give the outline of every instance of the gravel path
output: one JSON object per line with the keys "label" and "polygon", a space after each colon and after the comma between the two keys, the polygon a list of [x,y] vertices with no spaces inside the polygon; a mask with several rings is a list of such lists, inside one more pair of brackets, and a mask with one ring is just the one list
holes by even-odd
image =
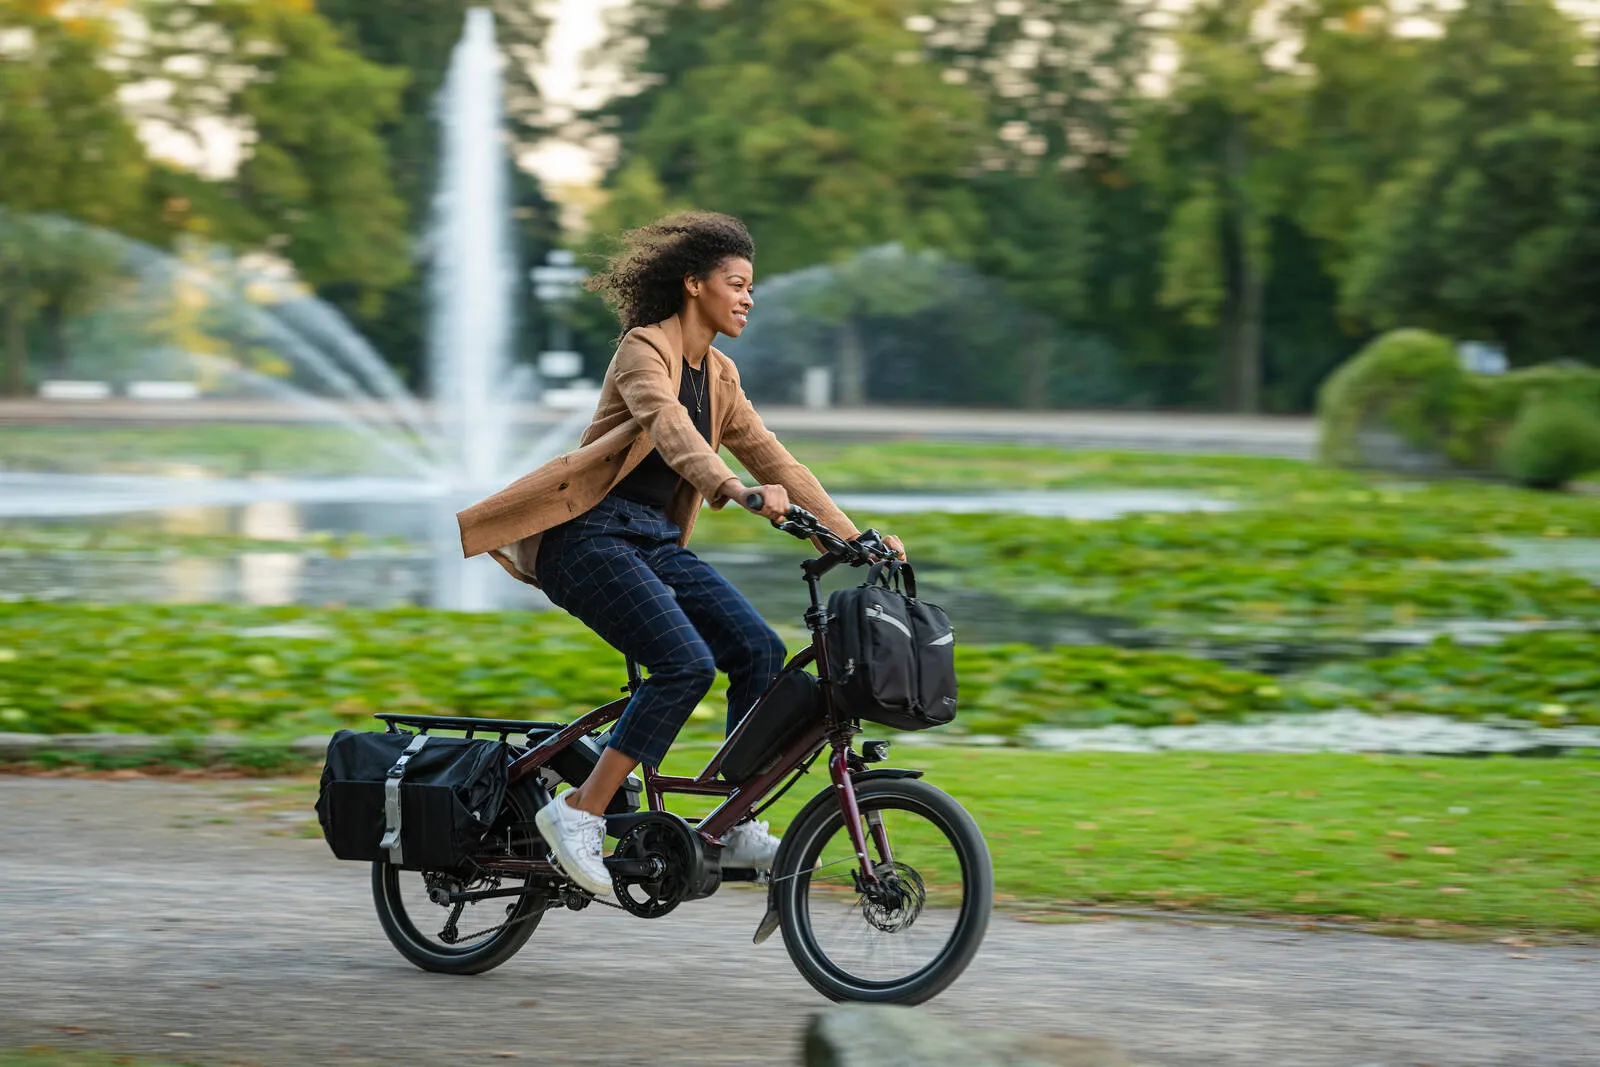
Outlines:
{"label": "gravel path", "polygon": [[[781,1064],[794,1062],[800,1028],[823,1003],[796,974],[777,938],[758,948],[748,944],[762,904],[750,890],[731,889],[651,924],[603,909],[551,914],[522,954],[498,970],[472,979],[431,975],[409,967],[385,941],[372,914],[365,866],[333,861],[320,841],[298,836],[306,817],[271,802],[274,783],[0,778],[0,1047],[39,1043],[164,1055],[213,1063],[449,1065],[525,1060],[542,1064]],[[1267,928],[1119,920],[1046,925],[998,917],[975,964],[951,990],[924,1010],[965,1022],[1110,1037],[1142,1064],[1364,1067],[1600,1064],[1600,948],[1521,949]]]}

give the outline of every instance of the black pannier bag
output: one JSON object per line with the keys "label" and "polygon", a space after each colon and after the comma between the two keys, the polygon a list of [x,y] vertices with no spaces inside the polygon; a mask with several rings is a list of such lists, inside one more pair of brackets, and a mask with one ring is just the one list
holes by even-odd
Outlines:
{"label": "black pannier bag", "polygon": [[921,730],[946,724],[955,717],[957,697],[953,634],[947,614],[939,607],[917,599],[914,571],[908,563],[874,564],[864,585],[835,591],[828,600],[828,666],[846,708],[857,717],[901,730]]}
{"label": "black pannier bag", "polygon": [[786,747],[798,739],[808,726],[815,722],[820,710],[817,678],[802,669],[782,671],[748,715],[749,721],[736,741],[725,755],[719,770],[722,777],[733,782],[743,782],[767,770]]}
{"label": "black pannier bag", "polygon": [[461,866],[472,855],[501,810],[507,786],[508,747],[503,741],[422,734],[340,730],[330,740],[316,808],[326,840],[337,858],[349,860],[387,860],[404,869],[449,869]]}

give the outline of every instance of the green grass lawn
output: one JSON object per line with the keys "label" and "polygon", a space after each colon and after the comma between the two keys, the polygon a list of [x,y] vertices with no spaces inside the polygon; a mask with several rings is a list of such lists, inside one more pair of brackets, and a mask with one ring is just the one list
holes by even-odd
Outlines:
{"label": "green grass lawn", "polygon": [[[889,764],[925,768],[929,780],[955,797],[973,814],[991,846],[1000,903],[1015,909],[1097,904],[1249,915],[1305,915],[1408,927],[1448,924],[1481,930],[1600,933],[1600,763],[1590,760],[1447,759],[1333,755],[1048,753],[898,747]],[[779,826],[827,781],[815,771],[773,810]],[[681,772],[704,760],[706,750],[683,747],[667,764]]]}
{"label": "green grass lawn", "polygon": [[[928,749],[901,744],[891,755],[889,766],[917,768],[969,810],[986,836],[994,863],[998,904],[1012,913],[1047,920],[1083,906],[1257,917],[1300,916],[1391,932],[1478,937],[1532,935],[1549,938],[1600,936],[1600,764],[1592,759],[1458,759],[1339,755],[1046,753],[973,748]],[[276,782],[264,802],[258,786],[248,795],[259,810],[311,810],[316,779],[302,777]],[[826,771],[816,767],[766,815],[779,833],[803,803],[827,785]],[[692,775],[706,762],[710,745],[675,745],[664,771]],[[933,886],[948,872],[928,862],[927,841],[912,841],[916,861]],[[685,815],[703,815],[713,804],[702,798],[674,798],[673,809]]]}

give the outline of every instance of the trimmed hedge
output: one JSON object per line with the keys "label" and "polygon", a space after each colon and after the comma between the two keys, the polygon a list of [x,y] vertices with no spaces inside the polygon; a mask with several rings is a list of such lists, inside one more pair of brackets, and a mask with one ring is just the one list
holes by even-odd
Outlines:
{"label": "trimmed hedge", "polygon": [[1499,459],[1500,469],[1515,481],[1534,489],[1560,489],[1579,476],[1600,468],[1600,412],[1565,399],[1541,397],[1526,404],[1506,437]]}
{"label": "trimmed hedge", "polygon": [[1579,364],[1551,364],[1516,370],[1503,375],[1478,375],[1463,370],[1451,340],[1425,330],[1405,329],[1382,334],[1332,375],[1319,392],[1318,411],[1322,425],[1319,452],[1323,461],[1344,466],[1383,466],[1382,458],[1373,454],[1371,431],[1390,432],[1413,450],[1418,461],[1431,460],[1441,467],[1484,473],[1506,469],[1500,458],[1508,435],[1522,411],[1557,398],[1600,419],[1600,370]]}

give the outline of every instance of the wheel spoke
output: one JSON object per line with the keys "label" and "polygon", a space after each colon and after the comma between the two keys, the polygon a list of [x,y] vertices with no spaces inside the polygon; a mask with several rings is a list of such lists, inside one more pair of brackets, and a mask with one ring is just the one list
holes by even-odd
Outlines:
{"label": "wheel spoke", "polygon": [[[875,860],[878,885],[859,886],[854,846],[842,815],[838,816],[809,851],[809,861],[798,875],[797,900],[809,932],[809,945],[826,966],[848,980],[873,985],[906,981],[936,966],[954,940],[967,893],[957,847],[948,830],[922,812],[900,808],[883,800],[863,800],[863,830]],[[938,892],[928,892],[928,881],[933,880]]]}
{"label": "wheel spoke", "polygon": [[[514,890],[533,887],[535,876],[500,873],[475,874],[468,871],[407,871],[381,862],[374,865],[373,883],[376,905],[386,934],[403,956],[424,969],[458,973],[476,973],[504,962],[526,941],[541,918],[547,899],[540,893],[450,900],[460,894]],[[531,831],[532,801],[527,795],[519,794],[507,797],[506,821],[490,832],[484,843],[485,852],[523,859],[541,858],[542,845]]]}

